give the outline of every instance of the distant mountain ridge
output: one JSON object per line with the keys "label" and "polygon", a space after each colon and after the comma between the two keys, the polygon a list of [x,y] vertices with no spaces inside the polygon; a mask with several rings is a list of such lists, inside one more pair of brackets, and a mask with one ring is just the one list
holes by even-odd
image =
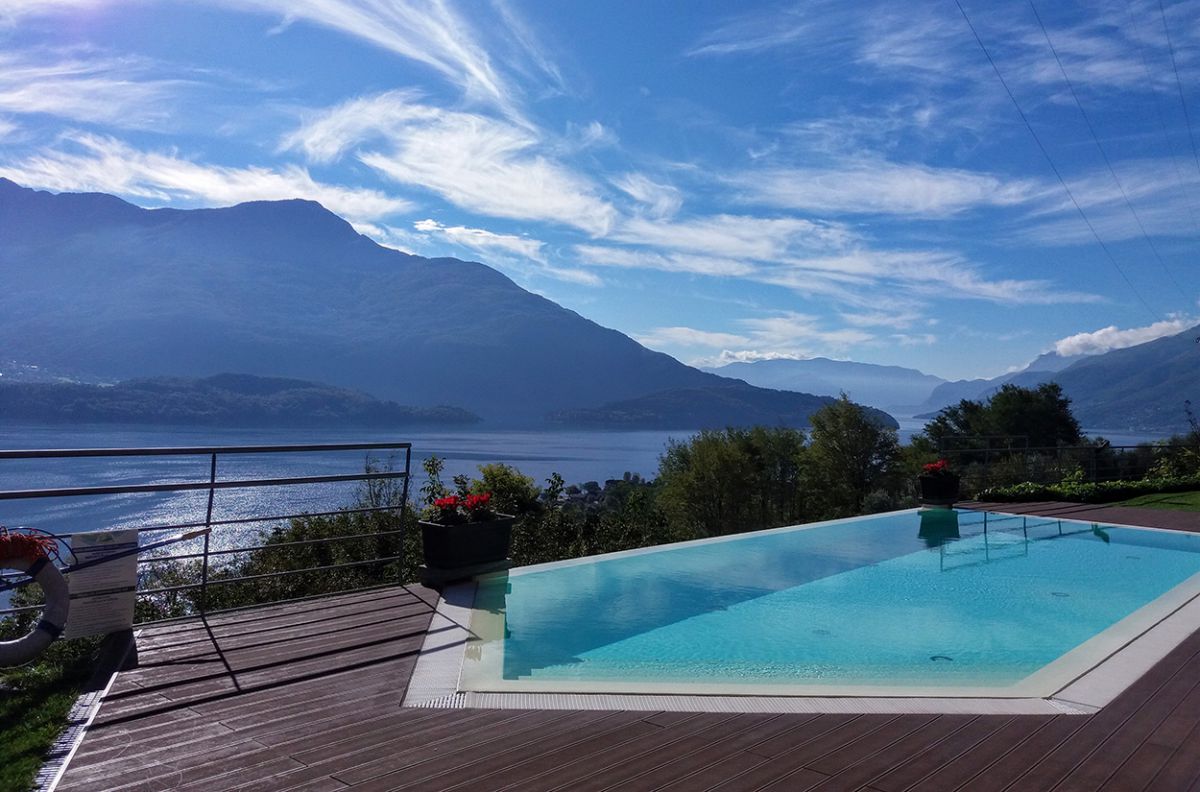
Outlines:
{"label": "distant mountain ridge", "polygon": [[1200,399],[1200,346],[1196,341],[1200,331],[1199,325],[1175,335],[1097,355],[1064,357],[1051,352],[1041,356],[1023,370],[992,379],[951,382],[938,387],[924,406],[923,417],[964,399],[984,400],[1006,383],[1030,388],[1046,382],[1057,382],[1072,401],[1072,410],[1083,426],[1100,429],[1166,432],[1183,432],[1189,430],[1184,402]]}
{"label": "distant mountain ridge", "polygon": [[768,388],[782,389],[835,397],[844,391],[854,401],[880,409],[889,410],[921,404],[946,380],[910,368],[834,360],[817,357],[806,359],[785,358],[733,363],[720,367],[703,369],[712,373],[741,379],[750,384]]}
{"label": "distant mountain ridge", "polygon": [[1052,351],[1040,355],[1022,369],[1000,375],[994,378],[948,381],[936,387],[929,396],[915,411],[918,416],[932,414],[945,407],[955,404],[964,399],[973,400],[986,399],[1003,385],[1009,383],[1028,387],[1052,380],[1054,375],[1086,357],[1081,355],[1063,357]]}
{"label": "distant mountain ridge", "polygon": [[[7,285],[0,293],[0,350],[9,358],[110,381],[153,376],[203,377],[233,370],[328,383],[410,405],[456,404],[496,424],[543,425],[549,412],[587,408],[672,390],[725,388],[730,380],[689,367],[524,289],[486,265],[449,258],[429,259],[378,246],[316,203],[298,200],[248,203],[221,209],[142,209],[104,194],[54,194],[27,189],[0,177],[0,267]],[[747,400],[775,397],[748,392]]]}
{"label": "distant mountain ridge", "polygon": [[[552,414],[551,420],[566,426],[669,430],[674,429],[718,428],[746,423],[770,426],[793,426],[806,424],[808,415],[834,402],[834,398],[781,390],[769,390],[752,387],[741,382],[732,382],[727,386],[716,388],[678,389],[651,394],[639,398],[613,402],[597,407],[562,411]],[[880,425],[894,429],[900,428],[898,422],[889,414],[867,406],[868,414]]]}
{"label": "distant mountain ridge", "polygon": [[378,428],[418,425],[467,425],[479,422],[478,416],[455,407],[412,407],[377,400],[364,393],[301,380],[226,374],[201,379],[157,378],[126,381],[109,386],[72,383],[0,383],[0,422],[79,423],[135,423],[182,426],[327,427],[349,426]]}

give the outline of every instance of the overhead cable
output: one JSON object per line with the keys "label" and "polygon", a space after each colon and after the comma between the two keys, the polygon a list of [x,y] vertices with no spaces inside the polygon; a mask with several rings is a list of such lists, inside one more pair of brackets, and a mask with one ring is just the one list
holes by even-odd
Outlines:
{"label": "overhead cable", "polygon": [[1033,0],[1029,0],[1031,8],[1054,58],[1096,146],[1137,226],[1158,262],[1177,289],[1182,293],[1186,291],[1172,272],[1154,244],[1115,170],[1085,109],[1058,53],[1054,46]]}
{"label": "overhead cable", "polygon": [[1102,239],[1082,208],[1036,132],[970,19],[960,0],[955,0],[956,4],[979,46],[1006,92],[1027,129],[1083,221],[1109,261],[1124,280],[1131,292],[1153,317],[1160,320],[1160,316],[1141,295]]}

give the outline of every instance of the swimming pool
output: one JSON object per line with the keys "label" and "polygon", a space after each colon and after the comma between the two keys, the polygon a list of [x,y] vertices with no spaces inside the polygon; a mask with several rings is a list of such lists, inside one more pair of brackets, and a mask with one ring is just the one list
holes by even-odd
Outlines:
{"label": "swimming pool", "polygon": [[907,695],[1012,697],[1049,696],[1200,594],[1200,535],[962,510],[912,510],[672,545],[525,568],[480,579],[458,689],[485,692],[597,692],[752,695]]}

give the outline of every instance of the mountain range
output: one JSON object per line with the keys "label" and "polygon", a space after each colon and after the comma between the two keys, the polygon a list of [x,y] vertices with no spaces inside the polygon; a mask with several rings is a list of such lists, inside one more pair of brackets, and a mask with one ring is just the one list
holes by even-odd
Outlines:
{"label": "mountain range", "polygon": [[[866,405],[903,414],[930,414],[961,399],[984,399],[1005,383],[1033,385],[1052,380],[1063,386],[1084,426],[1160,432],[1188,429],[1184,400],[1200,395],[1200,329],[1087,358],[1044,354],[1023,369],[994,378],[949,382],[913,369],[824,359],[759,361],[700,371],[519,287],[507,277],[482,263],[416,256],[380,246],[316,203],[300,200],[247,203],[220,209],[143,209],[105,194],[56,194],[30,190],[0,177],[0,316],[0,381],[53,379],[108,383],[152,377],[205,378],[231,371],[304,381],[418,409],[452,404],[492,425],[696,428],[750,423],[797,424],[841,392]],[[889,415],[875,411],[878,421],[895,426]]]}
{"label": "mountain range", "polygon": [[946,383],[944,379],[909,368],[834,360],[819,357],[807,359],[772,359],[749,362],[738,362],[704,370],[723,376],[736,377],[756,386],[797,391],[827,396],[837,396],[843,391],[854,401],[881,409],[907,414],[911,406],[924,403],[938,387]]}
{"label": "mountain range", "polygon": [[385,428],[421,425],[450,426],[478,423],[479,417],[458,407],[412,407],[377,400],[360,392],[299,380],[228,374],[200,379],[156,378],[125,381],[112,385],[75,383],[17,382],[0,384],[0,414],[7,420],[42,423],[110,423],[237,427],[368,427]]}
{"label": "mountain range", "polygon": [[780,359],[730,364],[710,371],[740,378],[760,386],[802,390],[821,395],[833,395],[842,390],[857,401],[903,415],[929,418],[945,407],[965,400],[984,401],[1007,383],[1030,388],[1046,382],[1057,382],[1072,401],[1072,410],[1083,425],[1095,429],[1163,433],[1188,431],[1187,400],[1200,397],[1200,325],[1175,335],[1096,355],[1061,356],[1055,352],[1045,352],[1022,369],[992,378],[948,381],[911,369],[817,358],[805,360]]}
{"label": "mountain range", "polygon": [[[596,410],[661,393],[720,391],[709,400],[724,404],[721,423],[796,422],[830,399],[754,387],[687,366],[524,289],[486,265],[449,258],[426,259],[377,245],[317,203],[299,200],[247,203],[220,209],[143,209],[106,194],[55,194],[31,190],[0,177],[0,268],[6,283],[0,294],[0,351],[5,359],[98,382],[155,377],[202,378],[231,371],[319,382],[414,406],[456,405],[495,425],[570,424],[575,418],[594,426]],[[673,401],[655,398],[641,404],[641,421],[674,424]],[[889,415],[877,414],[878,420],[895,426]]]}

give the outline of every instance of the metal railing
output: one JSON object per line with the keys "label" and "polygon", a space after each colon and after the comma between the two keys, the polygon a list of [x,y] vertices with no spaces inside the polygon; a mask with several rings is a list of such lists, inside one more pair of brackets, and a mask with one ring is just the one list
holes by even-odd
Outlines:
{"label": "metal railing", "polygon": [[[1162,455],[1172,448],[1147,443],[1138,445],[1069,445],[1037,447],[1017,444],[1011,445],[982,444],[977,447],[942,448],[938,453],[960,477],[965,491],[977,492],[994,485],[1008,485],[1027,481],[1043,484],[1055,484],[1072,475],[1080,475],[1084,481],[1095,482],[1142,478]],[[1172,447],[1176,451],[1184,447]]]}
{"label": "metal railing", "polygon": [[[404,560],[404,527],[407,514],[412,455],[411,443],[405,442],[182,447],[0,450],[0,474],[5,460],[39,460],[96,458],[207,457],[208,476],[202,480],[0,490],[0,501],[24,501],[57,498],[90,498],[136,494],[206,492],[204,519],[137,526],[139,544],[160,546],[173,542],[202,541],[201,548],[187,552],[140,556],[137,595],[139,599],[184,592],[198,592],[198,597],[189,600],[188,612],[157,619],[145,619],[141,623],[237,609],[208,607],[211,587],[250,583],[303,574],[394,564],[402,571]],[[365,503],[315,511],[292,511],[214,519],[216,493],[228,490],[256,490],[303,485],[354,483],[370,485],[376,482],[400,482],[398,497],[386,503]],[[251,574],[216,576],[212,573],[219,560],[259,552],[318,547],[344,542],[395,538],[395,554],[362,559]],[[214,530],[224,538],[233,537],[233,528],[267,523],[289,523],[294,520],[380,513],[399,513],[398,528],[277,541],[238,545],[237,540],[213,547]],[[222,478],[219,461],[224,458],[268,454],[311,454],[356,451],[367,453],[362,473],[272,476],[248,478]],[[147,568],[182,562],[199,562],[198,581],[148,588],[141,584],[152,576],[142,573]],[[0,620],[18,613],[42,609],[38,605],[0,608]],[[374,469],[370,452],[389,452],[388,464],[382,469]],[[396,580],[340,590],[366,590],[373,587],[403,582],[398,575]],[[392,459],[403,453],[403,469],[392,469]],[[55,539],[69,541],[73,533],[54,533]],[[164,533],[184,532],[164,541]],[[318,596],[336,592],[322,591]]]}

